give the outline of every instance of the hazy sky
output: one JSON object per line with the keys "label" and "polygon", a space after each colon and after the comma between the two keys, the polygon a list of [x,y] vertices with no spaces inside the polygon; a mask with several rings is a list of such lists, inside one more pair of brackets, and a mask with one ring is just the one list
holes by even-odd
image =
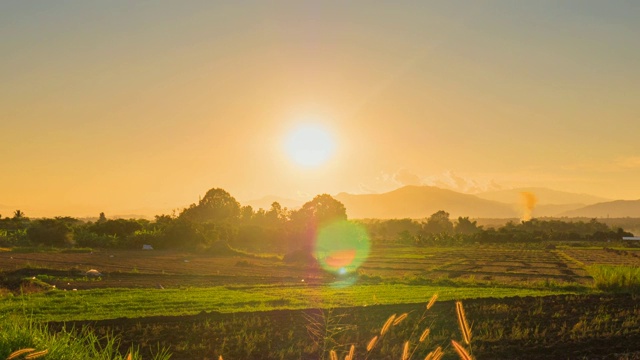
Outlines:
{"label": "hazy sky", "polygon": [[[212,187],[223,187],[242,202],[269,194],[307,200],[320,193],[388,191],[404,184],[429,184],[467,191],[525,186],[539,186],[618,199],[640,199],[640,1],[407,1],[403,2],[261,1],[11,1],[0,1],[0,212],[5,217],[18,207],[29,216],[120,214],[152,214],[188,205]],[[324,127],[334,138],[334,156],[318,167],[302,167],[293,162],[284,145],[288,133],[302,122]]]}

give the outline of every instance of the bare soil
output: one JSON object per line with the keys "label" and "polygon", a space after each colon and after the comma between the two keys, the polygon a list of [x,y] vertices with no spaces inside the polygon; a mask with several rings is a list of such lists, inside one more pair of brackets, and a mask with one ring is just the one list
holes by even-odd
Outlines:
{"label": "bare soil", "polygon": [[[632,295],[571,295],[536,298],[474,299],[463,302],[472,327],[472,352],[475,359],[640,359],[640,298]],[[309,309],[298,311],[279,311],[226,314],[211,312],[190,316],[145,318],[51,324],[52,329],[89,327],[102,334],[113,333],[121,335],[123,352],[132,344],[142,345],[142,353],[148,355],[158,345],[170,348],[174,359],[217,359],[220,354],[226,359],[321,359],[322,347],[315,343],[308,330],[314,314],[320,314],[320,310]],[[380,348],[368,354],[370,359],[399,359],[404,341],[410,339],[412,347],[418,345],[417,338],[426,325],[432,329],[429,341],[420,345],[412,358],[420,359],[437,346],[442,346],[447,354],[445,359],[457,359],[450,345],[451,338],[461,342],[461,336],[457,327],[453,302],[437,302],[420,323],[420,317],[424,312],[425,304],[386,305],[337,309],[329,314],[343,331],[336,335],[333,348],[343,352],[352,344],[356,345],[356,358],[363,359],[367,356],[365,345],[378,331],[390,314],[410,313],[408,319],[388,334]],[[487,328],[503,330],[501,337],[496,338],[487,332]],[[595,325],[600,318],[608,321],[599,327]],[[528,336],[521,336],[525,330],[529,331]]]}

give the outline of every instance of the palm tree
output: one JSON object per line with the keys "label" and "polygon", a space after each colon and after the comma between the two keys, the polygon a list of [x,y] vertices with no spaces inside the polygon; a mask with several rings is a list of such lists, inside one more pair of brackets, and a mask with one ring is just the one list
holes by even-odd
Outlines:
{"label": "palm tree", "polygon": [[14,219],[19,220],[23,218],[24,218],[24,213],[20,210],[16,210],[14,213]]}

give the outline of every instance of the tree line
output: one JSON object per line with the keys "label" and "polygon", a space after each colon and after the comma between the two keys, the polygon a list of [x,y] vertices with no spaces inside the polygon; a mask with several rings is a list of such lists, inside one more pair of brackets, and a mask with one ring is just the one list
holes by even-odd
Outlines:
{"label": "tree line", "polygon": [[70,217],[62,217],[31,219],[18,209],[12,217],[0,218],[0,246],[40,246],[67,247],[132,248],[150,245],[157,249],[223,250],[229,247],[259,251],[284,251],[312,246],[316,231],[321,225],[340,220],[347,220],[346,210],[343,204],[326,194],[318,195],[298,209],[288,210],[275,201],[268,210],[262,209],[255,210],[250,206],[243,206],[224,189],[212,188],[200,200],[174,215],[157,215],[154,220],[138,219],[107,219],[103,212],[96,221],[85,221]]}
{"label": "tree line", "polygon": [[[268,210],[243,206],[224,189],[212,188],[200,200],[174,215],[157,215],[154,220],[138,219],[108,219],[103,212],[96,221],[83,221],[70,217],[62,217],[30,219],[21,210],[16,210],[12,217],[0,217],[0,247],[31,246],[113,248],[140,248],[144,245],[150,245],[157,249],[176,249],[223,252],[233,248],[259,252],[264,251],[285,253],[296,250],[308,250],[312,248],[317,230],[324,225],[336,221],[347,221],[347,210],[343,204],[327,194],[318,195],[298,209],[286,209],[275,201]],[[615,230],[596,220],[572,222],[534,219],[518,223],[510,222],[499,228],[484,228],[467,217],[460,217],[452,222],[447,211],[439,211],[422,221],[410,219],[373,220],[356,220],[366,229],[373,243],[403,244],[422,246],[476,243],[532,242],[574,240],[601,241],[633,235],[619,228]]]}
{"label": "tree line", "polygon": [[376,219],[362,220],[374,240],[422,246],[437,245],[456,245],[468,243],[521,243],[571,241],[597,241],[620,240],[625,236],[633,236],[633,234],[625,231],[621,228],[613,228],[595,219],[583,221],[542,220],[534,218],[528,221],[515,222],[511,221],[498,228],[490,227],[486,229],[467,217],[459,217],[454,221],[450,220],[449,213],[441,210],[433,214],[424,221],[409,219],[380,220]]}

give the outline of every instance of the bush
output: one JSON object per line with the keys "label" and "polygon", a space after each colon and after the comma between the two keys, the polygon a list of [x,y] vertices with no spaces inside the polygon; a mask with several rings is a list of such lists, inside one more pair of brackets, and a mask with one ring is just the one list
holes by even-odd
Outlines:
{"label": "bush", "polygon": [[631,293],[640,293],[640,267],[622,266],[596,265],[587,267],[589,274],[593,277],[595,287],[604,291]]}
{"label": "bush", "polygon": [[115,235],[106,235],[98,234],[84,230],[76,232],[74,237],[78,246],[86,247],[101,248],[109,248],[116,247],[119,242],[119,238]]}
{"label": "bush", "polygon": [[[51,333],[45,325],[39,325],[23,319],[17,318],[1,317],[0,322],[0,359],[6,359],[12,352],[23,349],[36,349],[30,353],[47,350],[47,354],[44,358],[51,360],[66,359],[85,359],[124,360],[128,354],[121,354],[118,350],[120,344],[118,337],[108,336],[100,339],[92,332],[86,329],[77,333],[63,330],[56,333]],[[159,349],[153,359],[168,360],[171,355],[164,349]],[[134,349],[129,350],[132,359],[141,359],[140,354]]]}

